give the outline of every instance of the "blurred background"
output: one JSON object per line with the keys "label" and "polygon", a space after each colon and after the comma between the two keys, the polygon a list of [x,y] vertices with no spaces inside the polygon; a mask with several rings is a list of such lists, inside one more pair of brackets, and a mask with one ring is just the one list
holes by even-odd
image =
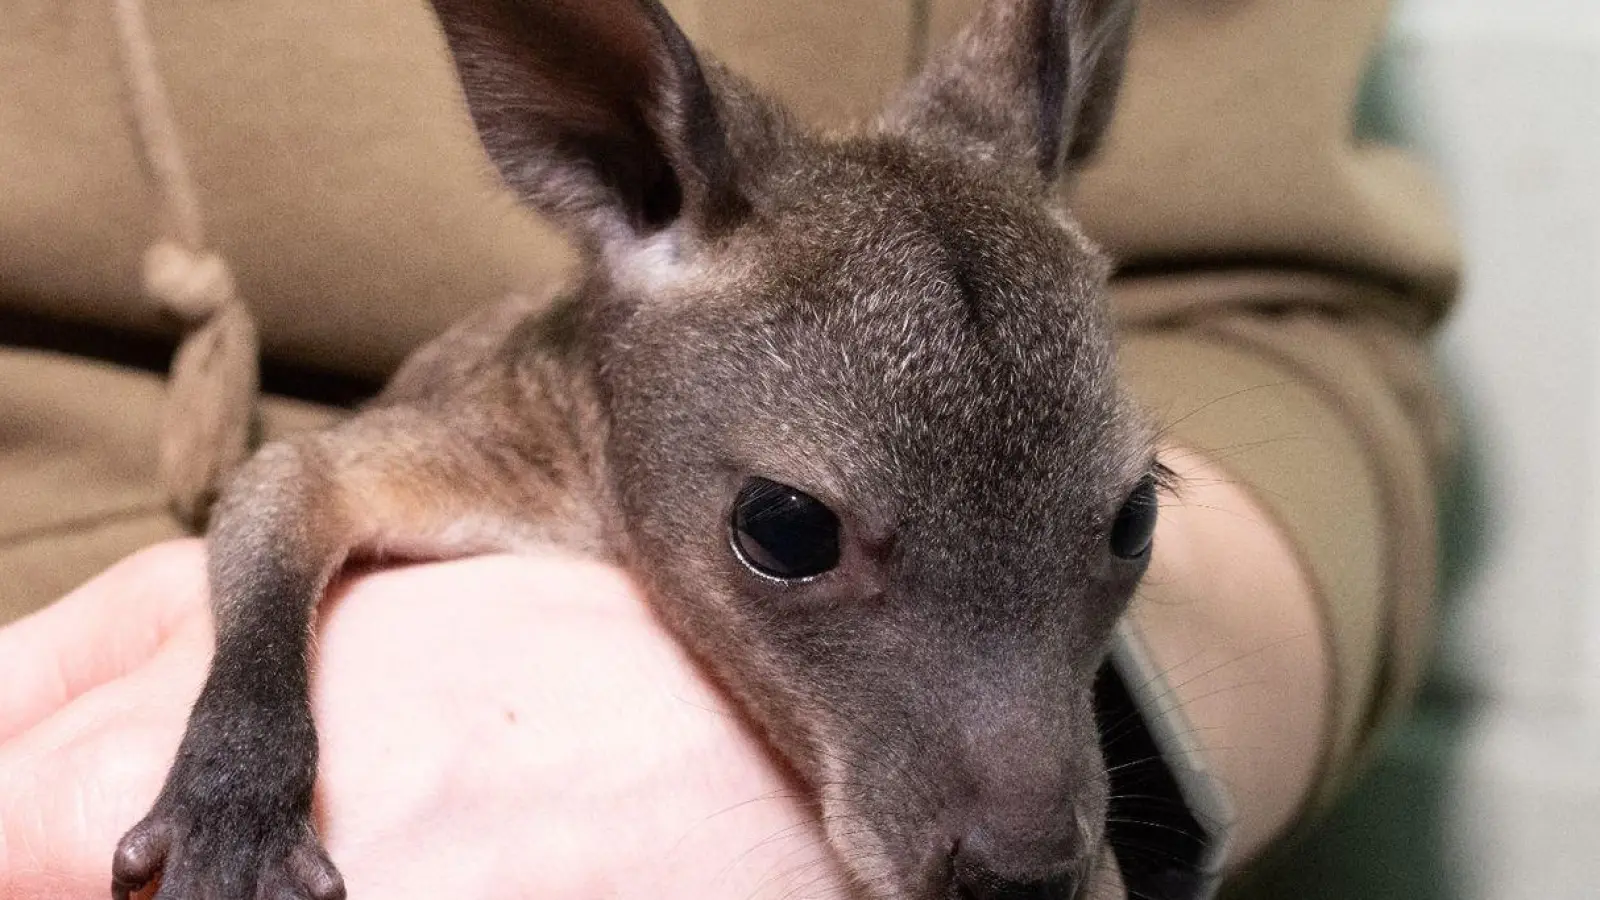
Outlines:
{"label": "blurred background", "polygon": [[1463,295],[1442,336],[1442,357],[1464,412],[1467,450],[1464,469],[1450,491],[1441,646],[1429,685],[1413,718],[1390,734],[1383,757],[1349,800],[1261,885],[1261,896],[1491,900],[1576,900],[1600,897],[1600,492],[1600,177],[1600,5],[1588,0],[1398,0],[1385,52],[1374,71],[1361,119],[1368,132],[1415,148],[1433,163],[1447,187],[1462,231],[1466,278]]}

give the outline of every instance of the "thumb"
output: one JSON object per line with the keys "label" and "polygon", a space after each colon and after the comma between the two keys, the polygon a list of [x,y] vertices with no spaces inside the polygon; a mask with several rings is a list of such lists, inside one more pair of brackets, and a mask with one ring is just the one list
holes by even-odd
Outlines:
{"label": "thumb", "polygon": [[55,603],[0,630],[0,730],[0,745],[13,739],[87,691],[130,672],[150,659],[182,622],[203,613],[206,596],[203,544],[196,539],[155,545],[126,558]]}

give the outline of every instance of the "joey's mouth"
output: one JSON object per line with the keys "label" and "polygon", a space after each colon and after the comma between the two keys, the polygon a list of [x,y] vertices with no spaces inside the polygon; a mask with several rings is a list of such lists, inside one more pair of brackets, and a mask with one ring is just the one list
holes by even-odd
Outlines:
{"label": "joey's mouth", "polygon": [[835,788],[823,790],[823,819],[830,848],[854,882],[853,900],[1126,900],[1114,858],[1104,835],[1104,822],[1080,842],[1068,841],[1048,850],[1050,838],[993,841],[979,828],[955,837],[951,828],[922,823],[869,823]]}

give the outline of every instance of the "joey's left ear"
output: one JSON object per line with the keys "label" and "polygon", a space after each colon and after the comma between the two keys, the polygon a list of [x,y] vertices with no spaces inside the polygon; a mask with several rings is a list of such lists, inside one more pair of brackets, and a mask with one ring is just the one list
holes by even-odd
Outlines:
{"label": "joey's left ear", "polygon": [[1047,181],[1055,181],[1066,167],[1092,154],[1110,120],[1127,51],[1135,0],[990,0],[956,40],[936,56],[891,105],[880,120],[882,128],[1002,161],[1035,167]]}

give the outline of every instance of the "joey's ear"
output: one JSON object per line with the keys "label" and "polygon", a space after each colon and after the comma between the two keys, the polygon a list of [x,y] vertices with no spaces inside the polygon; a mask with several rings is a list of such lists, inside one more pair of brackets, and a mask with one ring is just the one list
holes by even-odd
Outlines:
{"label": "joey's ear", "polygon": [[1059,177],[1064,166],[1092,154],[1110,119],[1122,73],[1133,16],[1134,0],[988,0],[974,21],[912,81],[881,118],[882,127],[1013,163],[1034,165],[1048,181]]}
{"label": "joey's ear", "polygon": [[508,185],[535,208],[603,243],[641,237],[685,219],[701,230],[715,231],[744,208],[736,187],[734,164],[711,89],[689,42],[657,0],[432,0],[460,74],[471,114],[484,145]]}

